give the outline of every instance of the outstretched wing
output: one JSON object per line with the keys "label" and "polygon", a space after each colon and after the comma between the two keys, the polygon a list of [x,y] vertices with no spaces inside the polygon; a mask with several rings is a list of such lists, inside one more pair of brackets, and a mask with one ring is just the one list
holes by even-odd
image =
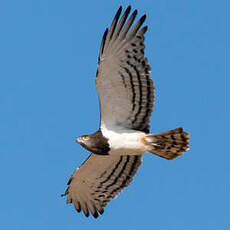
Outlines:
{"label": "outstretched wing", "polygon": [[128,19],[131,8],[130,5],[125,11],[120,20],[119,20],[122,8],[120,7],[116,14],[109,30],[106,28],[101,44],[99,58],[99,62],[96,81],[96,85],[100,101],[101,119],[101,126],[107,127],[120,126],[132,129],[148,132],[149,130],[149,121],[153,106],[154,95],[153,84],[152,80],[150,78],[150,67],[144,53],[145,46],[144,43],[144,35],[147,30],[147,26],[140,28],[145,21],[146,15],[142,16],[132,27],[133,23],[137,14],[137,10],[134,11]]}
{"label": "outstretched wing", "polygon": [[87,218],[90,213],[96,218],[98,217],[98,213],[103,214],[104,210],[103,207],[105,207],[107,203],[119,193],[124,187],[128,186],[141,163],[141,156],[106,156],[91,154],[87,160],[82,164],[80,168],[75,171],[71,177],[68,183],[69,186],[64,194],[67,195],[67,203],[74,203],[75,209],[79,212],[82,210]]}

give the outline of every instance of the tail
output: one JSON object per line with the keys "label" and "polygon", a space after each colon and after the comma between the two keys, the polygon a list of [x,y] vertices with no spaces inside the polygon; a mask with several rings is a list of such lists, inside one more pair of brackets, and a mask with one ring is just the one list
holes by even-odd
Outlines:
{"label": "tail", "polygon": [[179,156],[184,154],[185,151],[189,150],[189,134],[183,131],[183,128],[176,128],[178,129],[171,130],[169,131],[156,134],[147,134],[145,138],[145,142],[147,146],[148,151],[166,159],[171,160],[172,160]]}

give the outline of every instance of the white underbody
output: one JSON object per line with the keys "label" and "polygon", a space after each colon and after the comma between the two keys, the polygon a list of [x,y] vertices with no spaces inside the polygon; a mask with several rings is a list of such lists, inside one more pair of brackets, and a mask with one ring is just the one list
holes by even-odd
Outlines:
{"label": "white underbody", "polygon": [[109,154],[112,155],[140,155],[147,152],[147,150],[146,146],[143,141],[144,138],[146,134],[143,132],[127,129],[125,129],[121,127],[113,127],[112,129],[104,128],[106,127],[101,127],[102,134],[107,138],[109,143],[110,149]]}

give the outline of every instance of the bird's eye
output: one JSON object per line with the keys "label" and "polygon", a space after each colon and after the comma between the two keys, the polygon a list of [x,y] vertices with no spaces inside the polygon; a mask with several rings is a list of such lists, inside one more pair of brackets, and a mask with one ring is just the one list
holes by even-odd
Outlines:
{"label": "bird's eye", "polygon": [[83,136],[83,138],[82,136],[83,140],[88,140],[89,138],[89,136]]}

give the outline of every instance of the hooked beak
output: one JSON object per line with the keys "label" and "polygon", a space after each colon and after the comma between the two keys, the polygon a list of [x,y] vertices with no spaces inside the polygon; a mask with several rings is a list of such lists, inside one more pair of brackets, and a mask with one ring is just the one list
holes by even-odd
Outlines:
{"label": "hooked beak", "polygon": [[78,137],[75,141],[75,143],[80,143],[79,139]]}

